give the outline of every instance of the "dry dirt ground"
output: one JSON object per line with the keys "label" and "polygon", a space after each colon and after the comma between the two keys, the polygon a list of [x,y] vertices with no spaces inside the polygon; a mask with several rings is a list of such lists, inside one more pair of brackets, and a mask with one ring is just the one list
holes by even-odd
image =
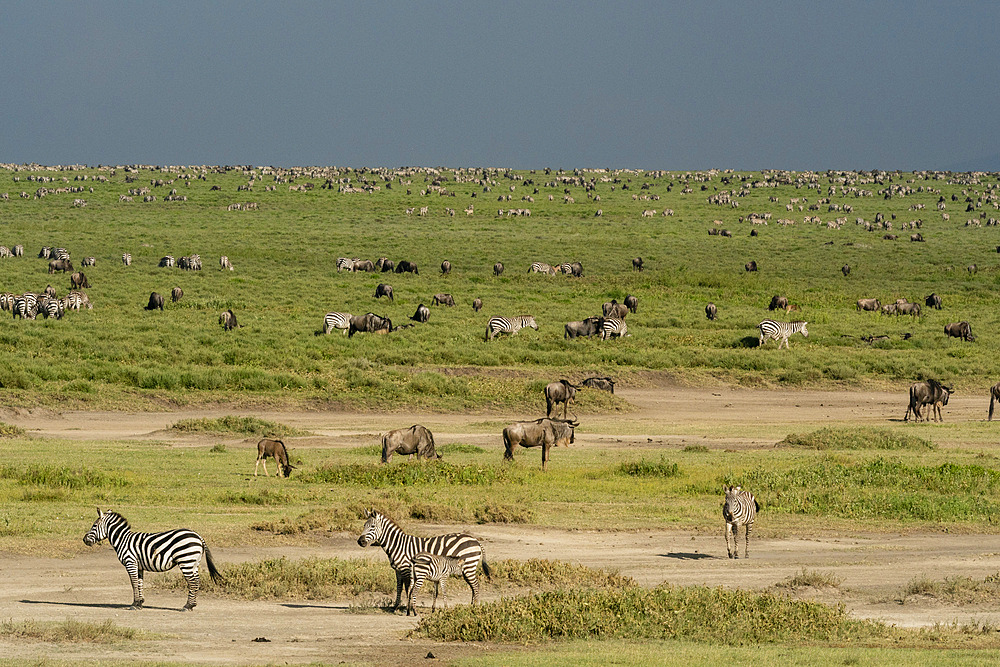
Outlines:
{"label": "dry dirt ground", "polygon": [[[130,593],[125,572],[109,548],[66,560],[25,557],[0,553],[0,620],[105,621],[167,634],[170,638],[110,647],[0,640],[0,657],[153,659],[218,664],[333,662],[388,664],[434,664],[425,657],[431,651],[441,662],[509,647],[431,643],[404,638],[417,621],[402,615],[352,609],[356,601],[280,602],[238,602],[202,595],[197,610],[182,614],[183,592],[149,589],[144,611],[129,611]],[[559,530],[518,526],[469,526],[469,530],[484,538],[490,558],[549,558],[620,571],[649,586],[662,582],[767,588],[805,569],[833,574],[843,582],[838,589],[797,591],[795,595],[844,605],[856,616],[882,619],[904,627],[976,620],[1000,624],[1000,609],[949,605],[923,600],[898,601],[899,591],[915,577],[961,575],[981,579],[1000,570],[1000,535],[822,533],[802,538],[752,539],[750,560],[726,559],[721,521],[717,537],[666,531],[622,533]],[[765,446],[797,426],[833,422],[881,424],[901,418],[905,403],[899,394],[881,393],[659,388],[620,392],[638,410],[625,416],[586,418],[592,433],[577,436],[579,447],[671,446],[690,441],[724,448]],[[85,439],[184,438],[163,430],[180,418],[212,416],[211,410],[178,413],[6,413],[0,418],[46,436]],[[315,412],[287,412],[258,415],[315,432],[307,446],[353,447],[386,428],[386,415]],[[381,549],[360,550],[353,535],[345,534],[311,547],[213,549],[217,561],[228,562],[277,556],[368,557],[385,561]],[[438,442],[494,442],[496,435],[465,432],[471,423],[524,417],[516,415],[393,414],[390,422],[403,426],[417,421],[430,425]],[[976,397],[955,397],[945,414],[947,420],[983,420],[986,404]],[[448,589],[448,602],[466,602],[469,589],[455,579]],[[733,437],[733,426],[745,426],[747,437]],[[711,424],[730,426],[713,436]],[[486,584],[484,600],[494,595]],[[422,526],[429,535],[439,527]]]}

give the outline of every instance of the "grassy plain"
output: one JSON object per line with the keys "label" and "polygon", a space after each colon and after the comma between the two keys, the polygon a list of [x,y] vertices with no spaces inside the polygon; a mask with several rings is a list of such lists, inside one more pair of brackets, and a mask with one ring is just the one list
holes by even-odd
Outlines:
{"label": "grassy plain", "polygon": [[[0,169],[0,237],[4,245],[24,244],[26,257],[0,259],[0,289],[14,293],[40,291],[51,282],[61,296],[68,290],[68,276],[46,274],[46,261],[35,257],[42,245],[67,247],[78,269],[83,256],[96,256],[98,265],[86,268],[95,310],[69,314],[64,321],[0,321],[0,379],[7,405],[69,405],[107,408],[224,402],[242,405],[339,404],[359,408],[426,408],[463,412],[527,406],[547,380],[598,373],[638,383],[647,371],[668,373],[679,381],[764,385],[896,388],[925,377],[941,378],[963,389],[983,390],[1000,376],[995,344],[1000,318],[995,308],[1000,227],[995,227],[997,175],[789,173],[420,170],[275,172],[264,169],[138,168],[59,170]],[[430,322],[383,336],[316,335],[326,311],[377,312],[401,324],[438,291],[455,295],[457,307],[433,307]],[[564,341],[563,324],[600,312],[601,303],[630,293],[639,297],[639,311],[628,318],[631,339]],[[756,327],[775,293],[802,307],[794,317],[809,321],[810,338],[793,337],[791,350],[756,349]],[[887,317],[854,310],[858,297],[921,301],[933,291],[944,298],[944,311],[925,310],[921,319]],[[421,274],[337,273],[337,256],[415,260]],[[534,314],[541,328],[486,345],[482,337],[490,315]],[[582,261],[584,277],[527,275],[527,266],[533,261]],[[206,266],[200,273],[156,267],[160,256],[200,253]],[[184,288],[185,298],[162,312],[142,310],[152,290],[168,296],[173,285]],[[151,190],[156,202],[119,202],[119,195],[157,179],[173,182]],[[979,340],[969,343],[944,337],[944,323],[967,319]],[[882,212],[900,240],[882,240],[885,230],[868,231],[854,219],[872,220]],[[80,185],[90,190],[22,199],[17,192]],[[583,412],[625,409],[611,398],[583,399]],[[231,307],[244,328],[224,333],[216,318]],[[911,243],[900,225],[919,219],[925,243]],[[379,281],[394,285],[394,304],[372,298]],[[739,207],[709,203],[710,197],[729,191]],[[258,211],[227,211],[229,203],[257,201]],[[740,222],[752,213],[771,214],[767,226]],[[530,208],[531,217],[497,216],[510,208]],[[341,178],[372,192],[340,192]],[[717,322],[703,316],[709,300],[720,308]],[[218,257],[228,255],[237,270],[220,271]],[[646,271],[631,271],[634,256],[644,257]],[[890,339],[867,344],[860,335],[890,335]],[[732,231],[732,238],[706,234],[716,226]],[[188,201],[163,201],[172,187]],[[496,260],[508,267],[499,279],[491,274]],[[107,177],[107,182],[72,180],[82,175]],[[450,275],[439,274],[444,258],[454,265]],[[478,314],[469,305],[477,295],[485,304]],[[839,230],[826,227],[839,217],[848,219]],[[122,266],[123,251],[132,252],[133,265]],[[759,272],[743,271],[748,260],[756,260]],[[828,211],[830,205],[854,207],[851,212]],[[426,206],[427,216],[404,212]],[[236,191],[255,177],[252,191]],[[313,190],[289,191],[310,182]],[[320,188],[329,176],[336,187]]]}

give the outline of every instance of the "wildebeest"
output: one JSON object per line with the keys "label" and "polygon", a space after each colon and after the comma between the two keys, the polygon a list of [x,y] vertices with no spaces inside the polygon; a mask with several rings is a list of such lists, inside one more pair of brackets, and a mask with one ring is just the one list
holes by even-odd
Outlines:
{"label": "wildebeest", "polygon": [[705,308],[705,312],[707,319],[714,321],[717,317],[717,308],[715,304],[709,301]]}
{"label": "wildebeest", "polygon": [[878,311],[881,307],[880,301],[876,298],[863,298],[856,301],[856,309],[859,311],[863,310],[868,311]]}
{"label": "wildebeest", "polygon": [[909,389],[909,405],[903,420],[907,422],[912,411],[915,421],[921,421],[921,405],[931,405],[931,416],[924,421],[934,420],[935,414],[938,421],[942,421],[940,406],[947,405],[951,393],[954,393],[953,389],[945,386],[936,380],[931,379],[923,382],[914,383]]}
{"label": "wildebeest", "polygon": [[483,305],[481,298],[476,297],[472,303],[472,307],[475,312],[479,312]]}
{"label": "wildebeest", "polygon": [[355,260],[353,266],[353,270],[356,272],[377,272],[374,263],[370,260]]}
{"label": "wildebeest", "polygon": [[767,310],[774,311],[780,309],[786,309],[789,303],[787,297],[776,295],[774,295],[771,300]]}
{"label": "wildebeest", "polygon": [[996,401],[1000,401],[1000,382],[991,387],[990,392],[990,403],[988,417],[988,421],[992,421],[994,410],[994,405]]}
{"label": "wildebeest", "polygon": [[845,277],[849,275],[851,271],[851,267],[848,264],[844,264],[841,269],[842,273]]}
{"label": "wildebeest", "polygon": [[290,465],[286,447],[282,440],[267,438],[263,438],[258,443],[258,453],[255,468],[254,476],[258,475],[258,468],[262,462],[263,464],[265,476],[269,476],[266,466],[266,458],[270,457],[274,459],[276,467],[276,476],[281,477],[288,478],[295,466]]}
{"label": "wildebeest", "polygon": [[745,272],[754,272],[758,271],[757,264],[755,260],[751,260],[751,261],[745,264]]}
{"label": "wildebeest", "polygon": [[630,294],[625,297],[623,302],[630,312],[635,313],[637,312],[638,298]]}
{"label": "wildebeest", "polygon": [[395,267],[395,273],[411,272],[419,276],[419,272],[416,263],[406,260],[400,260]]}
{"label": "wildebeest", "polygon": [[53,297],[56,295],[56,291],[54,287],[50,284],[48,284],[44,290],[44,294]]}
{"label": "wildebeest", "polygon": [[349,338],[358,332],[386,334],[392,330],[392,324],[390,319],[385,317],[381,317],[369,312],[364,315],[351,317],[348,335]]}
{"label": "wildebeest", "polygon": [[71,289],[86,288],[90,288],[91,286],[86,276],[83,272],[74,272],[71,276],[70,280],[71,284]]}
{"label": "wildebeest", "polygon": [[428,321],[430,314],[430,310],[422,303],[418,305],[414,315],[410,319],[418,322],[425,323]]}
{"label": "wildebeest", "polygon": [[614,380],[609,377],[591,377],[584,380],[581,384],[585,387],[607,391],[614,394]]}
{"label": "wildebeest", "polygon": [[976,340],[971,331],[971,325],[966,321],[946,324],[943,331],[950,337],[954,337],[971,342]]}
{"label": "wildebeest", "polygon": [[228,309],[220,314],[219,323],[222,324],[225,331],[229,331],[241,326],[238,324],[236,316],[231,309]]}
{"label": "wildebeest", "polygon": [[393,454],[410,455],[411,460],[415,454],[417,459],[438,459],[442,456],[435,451],[435,443],[432,433],[422,425],[416,424],[408,428],[389,431],[382,438],[382,463],[390,462]]}
{"label": "wildebeest", "polygon": [[157,292],[152,292],[149,297],[148,303],[145,307],[146,310],[153,310],[158,308],[162,311],[164,307],[164,298]]}
{"label": "wildebeest", "polygon": [[970,275],[978,272],[978,268],[976,264],[972,264],[967,267],[967,271],[968,271]]}
{"label": "wildebeest", "polygon": [[53,259],[49,262],[48,269],[48,273],[52,274],[58,271],[62,271],[63,273],[74,270],[71,260],[63,258],[65,259]]}
{"label": "wildebeest", "polygon": [[570,274],[575,277],[583,277],[583,268],[581,262],[572,262],[570,265],[571,269]]}
{"label": "wildebeest", "polygon": [[925,298],[925,305],[930,308],[934,308],[939,310],[942,309],[942,300],[940,296],[933,293]]}
{"label": "wildebeest", "polygon": [[550,448],[557,446],[567,446],[575,441],[574,430],[580,423],[576,421],[542,418],[534,421],[522,422],[516,422],[503,429],[503,438],[505,447],[504,460],[513,461],[513,448],[519,445],[524,448],[542,446],[542,470],[546,469]]}
{"label": "wildebeest", "polygon": [[500,276],[504,271],[504,266],[502,262],[496,262],[493,268],[494,276]]}
{"label": "wildebeest", "polygon": [[896,303],[896,315],[906,314],[916,317],[919,317],[921,313],[921,306],[917,303],[906,302],[904,303]]}
{"label": "wildebeest", "polygon": [[628,307],[624,304],[619,304],[614,298],[612,301],[604,303],[602,306],[602,312],[605,318],[625,319],[625,318],[629,311]]}
{"label": "wildebeest", "polygon": [[379,268],[379,262],[381,262],[380,270],[382,273],[393,272],[395,268],[395,264],[393,261],[386,258],[380,258],[376,265]]}
{"label": "wildebeest", "polygon": [[600,333],[603,318],[597,317],[589,317],[582,321],[569,322],[565,326],[564,340],[567,338],[572,339],[581,336],[591,336]]}
{"label": "wildebeest", "polygon": [[394,302],[394,298],[393,289],[389,284],[379,283],[376,289],[374,294],[374,298],[378,299],[384,296],[390,298],[390,301]]}
{"label": "wildebeest", "polygon": [[444,260],[441,265],[441,273],[445,275],[450,274],[452,267],[450,261]]}
{"label": "wildebeest", "polygon": [[452,307],[456,304],[451,294],[441,293],[437,293],[432,298],[432,303],[435,305],[444,305]]}
{"label": "wildebeest", "polygon": [[569,404],[574,400],[578,387],[563,379],[559,380],[561,381],[548,383],[544,389],[547,409],[546,413],[548,418],[552,416],[552,410],[557,404],[562,403],[564,407],[564,419],[566,418]]}
{"label": "wildebeest", "polygon": [[643,271],[643,260],[640,256],[632,259],[633,271]]}
{"label": "wildebeest", "polygon": [[919,233],[915,233],[910,236],[910,241],[913,242],[923,242],[924,240],[921,233],[917,232]]}
{"label": "wildebeest", "polygon": [[175,303],[179,301],[183,297],[184,291],[179,287],[173,287],[171,293],[171,300]]}

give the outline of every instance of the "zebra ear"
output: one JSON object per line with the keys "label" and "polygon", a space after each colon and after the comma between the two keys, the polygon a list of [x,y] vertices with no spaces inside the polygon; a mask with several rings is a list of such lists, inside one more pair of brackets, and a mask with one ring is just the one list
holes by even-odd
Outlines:
{"label": "zebra ear", "polygon": [[367,508],[363,511],[365,511],[366,518],[371,518],[372,514],[373,511]]}
{"label": "zebra ear", "polygon": [[98,518],[100,518],[104,515],[103,514],[102,510],[98,507],[97,508],[96,507],[97,511]]}

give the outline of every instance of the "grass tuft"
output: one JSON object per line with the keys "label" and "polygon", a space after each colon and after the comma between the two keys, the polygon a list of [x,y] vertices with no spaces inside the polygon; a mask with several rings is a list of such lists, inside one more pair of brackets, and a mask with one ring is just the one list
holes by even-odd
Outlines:
{"label": "grass tuft", "polygon": [[634,462],[624,462],[619,465],[617,469],[617,474],[635,477],[675,477],[681,474],[677,462],[670,462],[661,457],[658,462],[642,460]]}
{"label": "grass tuft", "polygon": [[30,620],[20,621],[8,620],[0,622],[0,637],[19,639],[27,639],[55,643],[68,642],[91,643],[116,643],[127,641],[157,639],[164,636],[137,629],[118,626],[109,619],[101,623],[95,623],[70,620],[59,622],[45,622]]}
{"label": "grass tuft", "polygon": [[326,464],[313,471],[303,474],[300,478],[304,483],[347,484],[382,488],[387,487],[440,484],[470,486],[483,486],[501,483],[514,484],[522,482],[524,473],[509,465],[457,465],[438,460],[434,461],[419,461],[388,465],[374,464]]}
{"label": "grass tuft", "polygon": [[280,423],[249,416],[228,415],[218,418],[183,419],[173,424],[170,428],[184,432],[223,434],[233,434],[247,436],[263,437],[267,436],[280,438],[287,437],[312,435],[307,431],[288,426]]}
{"label": "grass tuft", "polygon": [[19,437],[25,435],[26,431],[21,427],[4,422],[0,422],[0,437]]}
{"label": "grass tuft", "polygon": [[836,449],[863,450],[933,450],[937,447],[930,441],[916,436],[897,433],[889,429],[870,427],[854,427],[852,428],[825,428],[806,434],[789,434],[776,445],[780,447],[790,447],[821,450]]}
{"label": "grass tuft", "polygon": [[804,568],[800,572],[789,578],[776,584],[777,588],[793,589],[809,587],[816,588],[839,588],[842,582],[842,580],[834,575],[818,571],[810,571]]}

